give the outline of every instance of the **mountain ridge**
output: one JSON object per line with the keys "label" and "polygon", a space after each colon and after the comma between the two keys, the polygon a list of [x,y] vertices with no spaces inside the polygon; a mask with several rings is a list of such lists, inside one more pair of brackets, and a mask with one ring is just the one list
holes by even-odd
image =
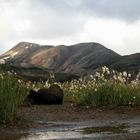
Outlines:
{"label": "mountain ridge", "polygon": [[76,44],[67,46],[65,45],[59,45],[55,46],[51,45],[41,45],[34,43],[24,42],[20,42],[15,46],[11,49],[2,55],[0,57],[2,59],[6,59],[4,60],[9,61],[14,65],[24,67],[30,67],[34,66],[44,68],[46,68],[56,73],[68,73],[77,75],[82,76],[80,75],[85,75],[93,73],[96,69],[105,65],[112,68],[112,69],[123,70],[132,70],[136,70],[140,69],[140,53],[133,54],[124,56],[122,56],[100,44],[95,42],[91,42],[81,43]]}

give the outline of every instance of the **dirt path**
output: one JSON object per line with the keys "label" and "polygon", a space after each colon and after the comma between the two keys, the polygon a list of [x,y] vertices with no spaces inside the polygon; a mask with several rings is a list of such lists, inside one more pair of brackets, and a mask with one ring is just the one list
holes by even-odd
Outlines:
{"label": "dirt path", "polygon": [[77,122],[89,120],[99,120],[97,121],[103,120],[122,119],[127,119],[140,116],[140,106],[132,108],[133,107],[111,107],[113,106],[95,108],[93,107],[91,108],[87,106],[88,107],[80,107],[69,104],[66,104],[62,105],[56,105],[42,106],[38,106],[24,107],[20,108],[19,113],[22,117],[23,115],[25,119],[33,121],[58,121]]}

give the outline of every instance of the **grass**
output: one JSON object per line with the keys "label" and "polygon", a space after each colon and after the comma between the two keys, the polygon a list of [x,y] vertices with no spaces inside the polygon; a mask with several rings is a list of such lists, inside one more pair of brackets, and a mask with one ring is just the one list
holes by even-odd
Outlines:
{"label": "grass", "polygon": [[[73,103],[77,105],[94,106],[100,106],[115,105],[119,106],[124,105],[131,106],[140,105],[140,71],[134,80],[131,75],[125,72],[121,73],[114,71],[110,71],[107,67],[103,67],[101,71],[97,72],[93,75],[89,75],[91,77],[81,78],[77,80],[72,80],[71,82],[57,83],[64,91],[64,102],[69,102]],[[2,73],[0,75],[0,121],[1,123],[12,122],[16,119],[17,115],[17,111],[19,107],[23,102],[30,88],[31,89],[37,90],[41,88],[47,88],[51,85],[49,81],[44,82],[40,82],[30,83],[32,82],[25,83],[20,80],[16,79],[14,75],[9,72],[8,74]],[[52,79],[51,83],[54,80]]]}
{"label": "grass", "polygon": [[15,120],[17,116],[17,111],[18,107],[22,104],[24,99],[27,94],[27,88],[24,83],[23,83],[19,80],[15,78],[11,75],[10,74],[6,74],[2,73],[4,74],[0,74],[0,122],[3,123],[13,123]]}
{"label": "grass", "polygon": [[131,76],[125,72],[124,74],[113,71],[109,71],[106,67],[107,71],[101,71],[101,73],[96,73],[95,75],[91,75],[91,79],[87,80],[83,79],[73,81],[70,83],[65,83],[65,85],[63,85],[63,89],[65,90],[65,101],[67,101],[75,103],[78,105],[84,105],[97,106],[114,105],[118,106],[119,105],[130,105],[128,106],[140,105],[140,79],[139,81],[140,74],[138,74],[136,79],[131,79]]}

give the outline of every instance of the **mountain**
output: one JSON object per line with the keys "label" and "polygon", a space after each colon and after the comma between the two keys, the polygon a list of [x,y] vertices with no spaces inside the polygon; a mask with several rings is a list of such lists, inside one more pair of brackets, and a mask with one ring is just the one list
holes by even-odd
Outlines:
{"label": "mountain", "polygon": [[113,65],[115,62],[117,67],[117,62],[121,60],[122,56],[113,51],[98,43],[88,42],[90,43],[81,43],[73,45],[68,46],[62,45],[57,46],[45,45],[41,45],[32,43],[24,42],[20,42],[14,47],[10,50],[2,55],[1,58],[12,63],[13,65],[20,66],[28,68],[29,67],[37,67],[45,69],[52,71],[56,73],[68,73],[81,76],[82,75],[86,75],[93,72],[95,70],[102,66],[106,65],[107,66]]}
{"label": "mountain", "polygon": [[12,70],[16,72],[19,77],[25,79],[23,80],[38,81],[45,81],[50,78],[50,74],[54,73],[55,81],[60,81],[62,82],[70,80],[91,74],[92,74],[98,70],[103,66],[107,66],[111,68],[111,69],[115,69],[119,71],[127,71],[133,73],[134,76],[139,71],[140,67],[140,53],[133,54],[124,56],[122,56],[113,51],[98,43],[91,42],[87,43],[81,43],[73,45],[68,46],[62,45],[57,46],[47,45],[41,45],[33,43],[24,42],[20,42],[14,47],[10,50],[0,56],[0,62],[2,62],[6,61],[6,65],[2,65],[2,70]]}
{"label": "mountain", "polygon": [[10,61],[8,60],[13,61],[11,62],[15,65],[17,65],[25,67],[29,67],[32,65],[29,63],[29,59],[31,58],[29,58],[32,54],[33,53],[39,50],[42,50],[43,52],[42,48],[46,48],[44,49],[46,50],[52,47],[53,46],[45,45],[47,46],[43,45],[45,46],[42,45],[42,46],[38,44],[25,42],[21,42],[19,43],[14,47],[2,55],[1,54],[0,58]]}

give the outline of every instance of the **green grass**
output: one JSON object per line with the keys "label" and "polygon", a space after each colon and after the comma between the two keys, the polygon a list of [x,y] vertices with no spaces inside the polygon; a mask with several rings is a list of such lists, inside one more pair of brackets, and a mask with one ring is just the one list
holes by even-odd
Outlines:
{"label": "green grass", "polygon": [[20,81],[19,81],[11,75],[7,74],[0,74],[0,122],[3,123],[11,123],[15,120],[17,116],[16,115],[18,107],[22,104],[24,99],[27,94],[27,88],[25,84]]}
{"label": "green grass", "polygon": [[[139,92],[140,90],[139,86],[134,88],[128,85],[120,85],[120,84],[109,81],[99,85],[99,86],[96,92],[95,91],[90,89],[85,91],[87,92],[85,94],[81,93],[82,96],[79,98],[77,102],[82,105],[88,105],[90,104],[95,106],[112,105],[121,105],[138,104],[140,100],[140,96],[137,96],[134,91]],[[133,99],[136,98],[135,100]]]}

